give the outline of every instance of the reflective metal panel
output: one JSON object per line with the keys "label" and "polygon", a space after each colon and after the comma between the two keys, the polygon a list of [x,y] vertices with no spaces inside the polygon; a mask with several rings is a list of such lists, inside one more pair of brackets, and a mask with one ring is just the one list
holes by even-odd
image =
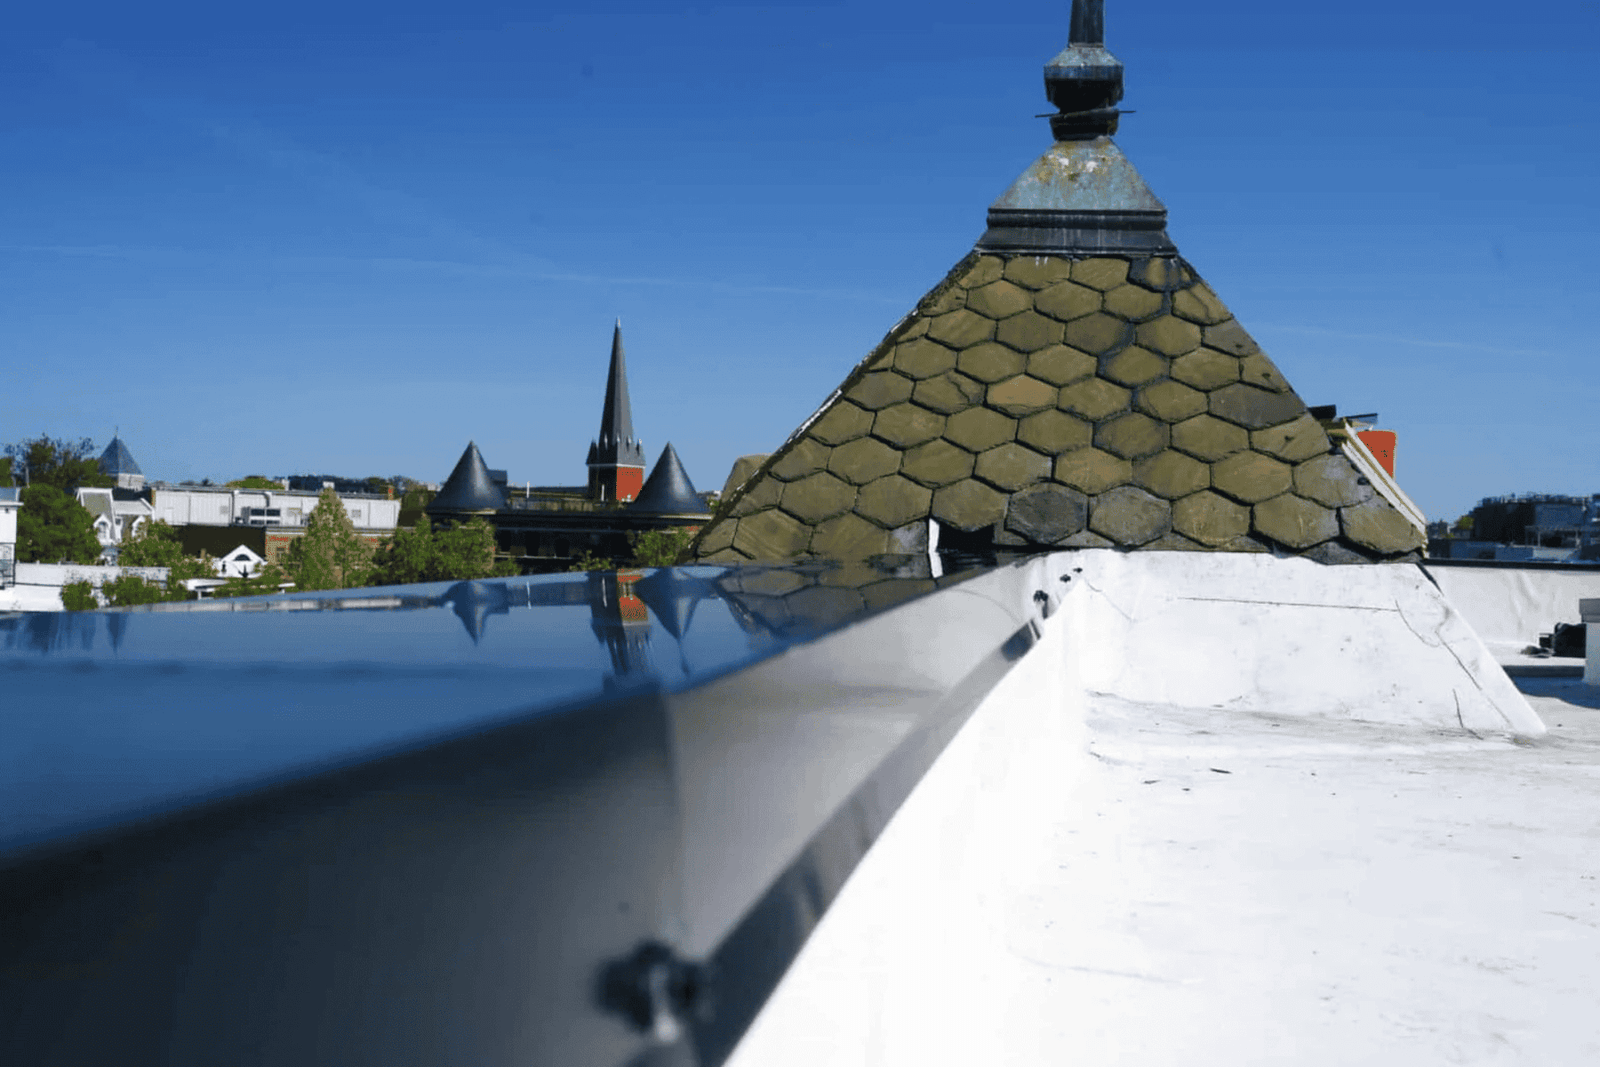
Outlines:
{"label": "reflective metal panel", "polygon": [[494,581],[187,605],[174,609],[0,618],[0,665],[8,692],[0,744],[0,1037],[17,1063],[720,1063],[876,834],[980,698],[1030,642],[1037,605],[1027,564],[941,579],[912,561],[891,567],[695,568]]}

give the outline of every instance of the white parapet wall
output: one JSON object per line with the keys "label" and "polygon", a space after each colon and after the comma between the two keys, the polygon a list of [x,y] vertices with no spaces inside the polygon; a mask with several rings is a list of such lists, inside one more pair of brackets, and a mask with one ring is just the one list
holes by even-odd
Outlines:
{"label": "white parapet wall", "polygon": [[0,590],[0,611],[64,611],[60,590],[67,584],[87,580],[94,588],[97,598],[103,584],[124,575],[133,575],[164,586],[168,578],[168,569],[163,567],[127,567],[68,564],[18,563],[16,567],[16,581],[14,585]]}
{"label": "white parapet wall", "polygon": [[[1548,925],[1543,901],[1500,910],[1499,894],[1516,891],[1518,868],[1457,882],[1463,870],[1501,870],[1500,841],[1476,850],[1456,820],[1494,828],[1505,780],[1470,805],[1475,760],[1533,752],[1544,725],[1452,606],[1415,566],[1334,567],[1262,556],[1088,551],[1026,561],[1030,586],[1062,593],[1035,646],[990,694],[908,799],[852,876],[729,1061],[738,1067],[799,1067],[822,1063],[1144,1064],[1355,1063],[1407,1041],[1408,1062],[1444,1063],[1480,1020],[1444,1001],[1495,1001],[1501,980],[1475,961],[1504,940],[1489,916],[1519,931]],[[1512,1018],[1537,1018],[1546,996],[1524,981],[1529,994],[1500,998]],[[1360,889],[1383,881],[1370,901]],[[1429,1010],[1443,1021],[1415,1024]]]}
{"label": "white parapet wall", "polygon": [[1505,655],[1538,643],[1540,635],[1553,632],[1555,624],[1579,622],[1580,600],[1600,598],[1600,567],[1476,567],[1425,563],[1431,577],[1492,651]]}
{"label": "white parapet wall", "polygon": [[1327,717],[1532,736],[1543,735],[1544,727],[1464,617],[1416,565],[1327,567],[1305,560],[1232,553],[1121,553],[1099,550],[1077,553],[1073,579],[1088,587],[1080,640],[1094,650],[1085,656],[1084,680],[1089,689],[1139,703]]}

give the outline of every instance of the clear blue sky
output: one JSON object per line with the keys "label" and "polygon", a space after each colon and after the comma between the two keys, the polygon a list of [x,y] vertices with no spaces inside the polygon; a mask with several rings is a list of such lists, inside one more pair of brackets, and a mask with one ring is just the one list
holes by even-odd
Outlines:
{"label": "clear blue sky", "polygon": [[[1066,40],[1068,3],[640,4],[493,4],[33,5],[8,12],[0,59],[0,438],[123,434],[148,476],[173,480],[311,471],[443,479],[470,438],[517,482],[576,483],[599,417],[612,319],[624,319],[636,423],[651,458],[671,439],[700,488],[718,488],[738,454],[772,450],[980,235],[987,205],[1049,142],[1039,68]],[[1107,0],[1108,45],[1128,67],[1121,145],[1171,211],[1169,233],[1309,401],[1377,413],[1400,434],[1399,479],[1431,517],[1454,517],[1485,495],[1517,491],[1600,492],[1600,214],[1598,0],[1320,3]]]}

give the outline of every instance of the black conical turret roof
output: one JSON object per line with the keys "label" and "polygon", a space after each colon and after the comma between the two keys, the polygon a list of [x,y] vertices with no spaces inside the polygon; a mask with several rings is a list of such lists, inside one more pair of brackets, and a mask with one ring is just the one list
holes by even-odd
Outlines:
{"label": "black conical turret roof", "polygon": [[505,506],[504,495],[496,485],[475,443],[470,443],[438,494],[424,509],[427,513],[444,512],[498,511]]}
{"label": "black conical turret roof", "polygon": [[710,513],[706,503],[695,490],[672,445],[668,442],[635,500],[627,506],[629,511],[676,515],[705,515]]}
{"label": "black conical turret roof", "polygon": [[619,318],[615,328],[599,437],[591,444],[587,463],[592,466],[605,465],[643,466],[645,461],[642,444],[635,436],[631,418],[631,407],[626,374],[625,355],[621,335]]}
{"label": "black conical turret roof", "polygon": [[120,436],[114,436],[98,460],[99,469],[103,474],[114,475],[122,474],[143,475],[141,470]]}

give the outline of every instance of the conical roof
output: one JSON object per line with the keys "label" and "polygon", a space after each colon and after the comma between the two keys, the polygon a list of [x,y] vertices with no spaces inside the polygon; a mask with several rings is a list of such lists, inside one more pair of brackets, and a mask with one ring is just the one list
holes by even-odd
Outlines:
{"label": "conical roof", "polygon": [[709,509],[704,501],[695,490],[674,448],[669,441],[636,498],[628,507],[628,511],[672,515],[709,515]]}
{"label": "conical roof", "polygon": [[98,463],[99,468],[102,473],[110,475],[129,474],[142,475],[142,472],[124,442],[115,435],[100,457]]}
{"label": "conical roof", "polygon": [[619,318],[615,327],[599,436],[591,445],[587,462],[590,466],[601,465],[643,466],[645,461],[642,444],[634,435],[624,353]]}
{"label": "conical roof", "polygon": [[504,495],[496,485],[475,443],[470,442],[453,471],[439,492],[424,510],[429,513],[444,512],[476,512],[497,511],[505,506]]}
{"label": "conical roof", "polygon": [[1122,66],[1103,46],[1103,0],[1074,0],[1070,46],[1044,68],[1055,144],[995,202],[980,242],[851,373],[816,413],[731,495],[690,546],[690,557],[708,562],[779,561],[801,557],[849,559],[929,550],[931,529],[1011,549],[1089,547],[1296,553],[1328,564],[1415,559],[1424,536],[1384,487],[1371,482],[1310,412],[1282,374],[1165,235],[1165,210],[1111,139],[1121,114]]}

